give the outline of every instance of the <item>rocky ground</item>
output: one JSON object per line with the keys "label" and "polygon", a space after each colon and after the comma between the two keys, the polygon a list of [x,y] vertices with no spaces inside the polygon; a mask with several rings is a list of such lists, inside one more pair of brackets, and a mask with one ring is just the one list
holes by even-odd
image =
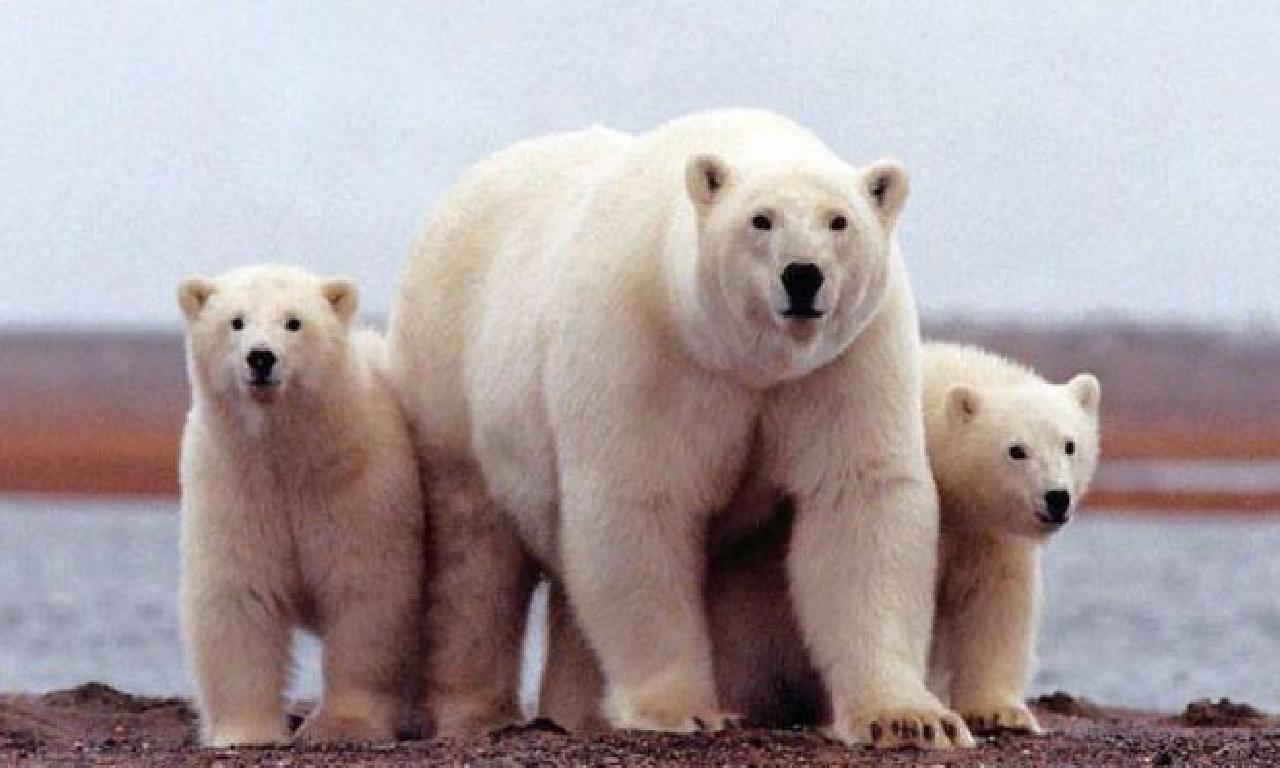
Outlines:
{"label": "rocky ground", "polygon": [[1106,708],[1060,693],[1031,702],[1050,734],[1042,737],[1007,735],[983,739],[976,750],[953,753],[913,751],[885,753],[836,745],[807,730],[773,731],[747,729],[711,735],[671,736],[642,733],[620,733],[591,739],[568,736],[546,723],[474,740],[422,740],[383,745],[300,750],[204,750],[195,745],[195,715],[185,700],[135,697],[93,682],[73,689],[41,695],[0,695],[0,765],[108,765],[129,766],[188,764],[208,766],[443,765],[500,766],[533,765],[715,765],[719,766],[808,765],[1125,765],[1188,765],[1272,766],[1280,764],[1280,720],[1229,700],[1192,702],[1181,714],[1172,715]]}

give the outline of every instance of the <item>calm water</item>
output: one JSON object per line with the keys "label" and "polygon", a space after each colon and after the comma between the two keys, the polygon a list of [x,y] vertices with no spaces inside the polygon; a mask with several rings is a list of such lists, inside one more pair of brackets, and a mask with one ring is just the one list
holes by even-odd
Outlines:
{"label": "calm water", "polygon": [[[1047,608],[1041,635],[1039,671],[1032,686],[1035,693],[1060,688],[1115,704],[1172,709],[1195,697],[1225,695],[1280,710],[1280,561],[1280,521],[1199,521],[1089,517],[1071,526],[1050,546],[1046,572]],[[169,694],[191,690],[182,663],[175,604],[177,523],[172,503],[88,503],[3,499],[0,508],[0,690],[41,690],[96,679],[136,692]],[[295,692],[308,696],[318,689],[316,646],[307,640],[301,649]],[[536,643],[530,643],[530,664],[536,664]]]}

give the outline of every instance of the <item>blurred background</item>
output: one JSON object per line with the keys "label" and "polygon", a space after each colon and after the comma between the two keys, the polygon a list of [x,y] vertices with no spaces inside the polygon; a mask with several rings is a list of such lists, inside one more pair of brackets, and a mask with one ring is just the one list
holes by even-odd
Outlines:
{"label": "blurred background", "polygon": [[[176,450],[187,394],[174,287],[181,277],[269,259],[355,276],[363,288],[363,317],[380,325],[401,265],[430,207],[469,164],[516,139],[598,123],[638,132],[684,112],[739,104],[780,110],[807,125],[855,164],[896,155],[911,172],[912,191],[900,233],[928,334],[977,342],[1032,362],[1056,380],[1089,369],[1104,382],[1104,462],[1086,515],[1049,546],[1048,601],[1034,693],[1061,688],[1113,704],[1174,709],[1196,696],[1227,695],[1280,709],[1280,557],[1280,278],[1280,47],[1280,6],[1266,2],[892,3],[675,3],[123,3],[7,2],[0,10],[0,690],[39,690],[97,679],[145,693],[187,693],[176,629]],[[298,691],[315,692],[314,645],[300,664]]]}

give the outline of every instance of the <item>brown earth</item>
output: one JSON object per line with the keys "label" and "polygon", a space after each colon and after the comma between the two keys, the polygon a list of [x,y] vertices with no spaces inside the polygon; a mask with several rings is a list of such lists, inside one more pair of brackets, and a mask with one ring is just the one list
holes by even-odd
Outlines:
{"label": "brown earth", "polygon": [[[175,495],[178,441],[188,397],[181,337],[172,331],[125,333],[0,332],[0,492],[156,495]],[[972,342],[1033,363],[1048,377],[1059,381],[1080,370],[1093,370],[1104,382],[1103,455],[1111,459],[1280,459],[1280,339],[1273,336],[1215,333],[1183,329],[1151,329],[1116,324],[1049,330],[943,321],[925,324],[928,336]],[[1238,493],[1098,488],[1090,501],[1094,507],[1184,510],[1280,511],[1280,483],[1276,489]]]}
{"label": "brown earth", "polygon": [[42,695],[0,695],[0,764],[33,765],[85,764],[130,766],[188,764],[212,766],[357,764],[380,766],[433,764],[486,766],[543,765],[994,765],[1208,765],[1259,766],[1280,764],[1280,720],[1233,702],[1195,702],[1177,716],[1101,707],[1060,692],[1031,702],[1049,733],[1042,737],[1007,734],[981,739],[978,749],[956,752],[906,751],[886,753],[864,748],[852,749],[827,741],[811,730],[736,730],[713,735],[679,736],[623,732],[590,738],[565,735],[548,722],[471,740],[415,740],[392,744],[301,749],[246,750],[205,750],[195,746],[195,714],[183,699],[135,697],[92,682],[75,689]]}

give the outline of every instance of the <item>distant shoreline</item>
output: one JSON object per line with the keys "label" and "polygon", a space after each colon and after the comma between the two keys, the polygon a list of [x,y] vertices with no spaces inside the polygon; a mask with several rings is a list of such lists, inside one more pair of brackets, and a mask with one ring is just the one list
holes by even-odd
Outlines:
{"label": "distant shoreline", "polygon": [[[172,496],[177,492],[176,472],[178,444],[188,396],[181,334],[175,331],[88,332],[0,331],[0,493]],[[1177,327],[1151,328],[1121,323],[1051,329],[956,321],[926,323],[926,336],[974,343],[1029,362],[1055,381],[1082,370],[1094,371],[1103,382],[1103,476],[1108,461],[1139,460],[1169,461],[1214,459],[1251,462],[1280,460],[1280,338]],[[1097,484],[1088,504],[1105,509],[1253,513],[1280,511],[1280,479],[1273,486],[1238,489],[1215,487],[1163,487]]]}
{"label": "distant shoreline", "polygon": [[[5,429],[5,439],[0,444],[0,492],[60,495],[177,497],[177,459],[180,425],[117,423],[85,416],[70,423],[44,424]],[[1165,488],[1127,484],[1107,486],[1104,474],[1086,501],[1087,508],[1116,512],[1175,512],[1280,513],[1280,474],[1272,488],[1190,487]],[[1229,433],[1216,435],[1191,428],[1183,432],[1170,431],[1161,442],[1144,439],[1142,434],[1110,429],[1104,450],[1114,464],[1129,459],[1229,458],[1247,462],[1256,457],[1280,456],[1280,428],[1246,439]],[[1161,452],[1163,446],[1185,449]]]}

